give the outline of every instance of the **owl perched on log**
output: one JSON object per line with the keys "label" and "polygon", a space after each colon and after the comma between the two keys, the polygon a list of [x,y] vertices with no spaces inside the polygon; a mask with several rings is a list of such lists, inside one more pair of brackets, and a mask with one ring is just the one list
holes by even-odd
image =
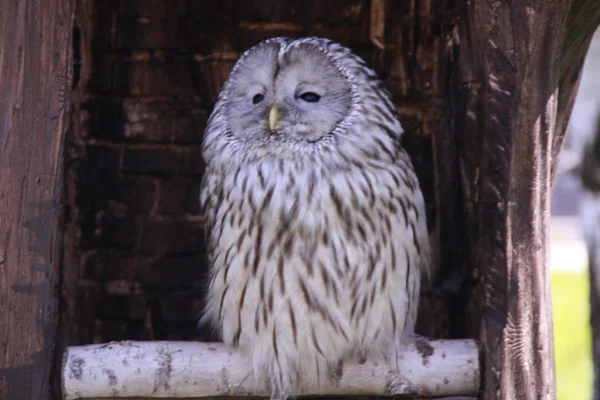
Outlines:
{"label": "owl perched on log", "polygon": [[201,203],[207,219],[210,278],[204,319],[217,327],[225,343],[236,347],[249,356],[256,377],[269,376],[273,398],[293,396],[299,387],[316,387],[339,374],[343,359],[358,357],[393,362],[401,336],[413,332],[418,307],[421,272],[428,268],[430,254],[424,202],[411,161],[401,146],[402,128],[390,96],[372,69],[360,57],[338,44],[322,38],[275,38],[262,42],[244,53],[235,65],[220,94],[205,133],[202,152],[206,165],[201,191]]}

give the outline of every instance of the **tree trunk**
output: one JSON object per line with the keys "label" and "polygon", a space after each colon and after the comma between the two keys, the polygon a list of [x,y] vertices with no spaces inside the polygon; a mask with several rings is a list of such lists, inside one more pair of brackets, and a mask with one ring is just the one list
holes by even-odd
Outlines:
{"label": "tree trunk", "polygon": [[[549,203],[557,153],[561,145],[585,53],[598,19],[600,3],[590,0],[577,2],[563,1],[518,1],[506,2],[486,1],[460,2],[456,7],[449,66],[450,70],[449,103],[455,105],[450,114],[450,131],[457,147],[456,161],[461,183],[464,216],[462,227],[466,230],[467,264],[475,267],[472,272],[481,279],[471,299],[481,314],[481,340],[483,395],[484,399],[551,399],[555,397],[553,339],[549,271],[547,267]],[[438,145],[438,153],[445,149]]]}
{"label": "tree trunk", "polygon": [[54,345],[58,306],[57,289],[60,281],[59,266],[61,239],[60,224],[63,180],[62,145],[68,118],[71,84],[71,39],[73,0],[53,0],[43,1],[21,0],[2,2],[0,14],[0,318],[0,400],[43,399],[49,398],[50,373],[53,365]]}

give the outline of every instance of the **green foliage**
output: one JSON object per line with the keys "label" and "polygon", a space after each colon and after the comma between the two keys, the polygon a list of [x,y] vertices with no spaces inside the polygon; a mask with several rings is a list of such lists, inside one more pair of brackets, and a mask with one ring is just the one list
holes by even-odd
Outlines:
{"label": "green foliage", "polygon": [[577,399],[586,400],[591,399],[592,387],[593,367],[591,355],[591,334],[589,326],[589,286],[587,274],[573,273],[553,273],[552,280],[554,329],[557,384],[557,400],[570,400]]}

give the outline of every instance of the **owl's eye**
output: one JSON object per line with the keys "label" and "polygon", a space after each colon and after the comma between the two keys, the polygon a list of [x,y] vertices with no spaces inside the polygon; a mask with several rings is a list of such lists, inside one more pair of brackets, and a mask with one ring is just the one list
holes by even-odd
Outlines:
{"label": "owl's eye", "polygon": [[252,100],[253,104],[257,104],[263,101],[265,96],[259,93],[254,96]]}
{"label": "owl's eye", "polygon": [[300,98],[303,100],[307,102],[314,103],[318,102],[320,99],[322,97],[317,94],[312,92],[306,92],[302,94],[301,93]]}

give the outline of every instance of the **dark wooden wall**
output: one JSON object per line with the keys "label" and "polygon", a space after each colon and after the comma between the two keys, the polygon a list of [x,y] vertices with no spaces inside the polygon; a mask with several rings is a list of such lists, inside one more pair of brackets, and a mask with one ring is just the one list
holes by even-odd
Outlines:
{"label": "dark wooden wall", "polygon": [[[73,126],[67,141],[67,171],[68,215],[64,265],[66,306],[61,326],[65,343],[88,343],[124,339],[208,339],[208,332],[195,328],[201,302],[205,271],[202,220],[198,207],[199,183],[203,168],[200,157],[200,143],[206,121],[222,84],[240,53],[262,40],[279,35],[295,37],[317,35],[339,41],[362,55],[389,84],[408,131],[406,142],[417,163],[431,204],[430,225],[435,226],[430,136],[435,128],[435,100],[429,113],[424,103],[432,100],[435,85],[433,52],[439,48],[440,42],[422,43],[417,38],[439,28],[440,21],[432,20],[423,27],[413,13],[426,12],[404,2],[388,4],[385,20],[385,50],[378,49],[371,41],[370,1],[363,0],[323,2],[316,0],[294,5],[284,2],[126,0],[106,1],[84,0],[78,6],[76,38],[76,89],[74,97]],[[448,335],[446,301],[435,301],[440,291],[429,291],[424,308],[439,316],[434,320],[424,317],[423,333],[438,336]]]}

